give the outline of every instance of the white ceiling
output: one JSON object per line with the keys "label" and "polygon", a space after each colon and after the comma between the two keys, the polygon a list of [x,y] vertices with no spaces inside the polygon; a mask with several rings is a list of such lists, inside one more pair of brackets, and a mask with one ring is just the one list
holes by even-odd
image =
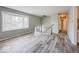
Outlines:
{"label": "white ceiling", "polygon": [[71,7],[69,6],[4,6],[6,7],[17,10],[27,13],[38,16],[44,16],[42,15],[50,16],[54,14],[55,13],[57,13],[64,10],[68,11]]}

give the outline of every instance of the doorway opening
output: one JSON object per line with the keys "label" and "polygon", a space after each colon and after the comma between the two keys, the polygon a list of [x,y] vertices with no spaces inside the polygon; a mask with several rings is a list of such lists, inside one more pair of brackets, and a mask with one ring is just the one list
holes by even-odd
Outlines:
{"label": "doorway opening", "polygon": [[66,33],[67,35],[67,29],[68,25],[67,27],[68,19],[68,13],[66,12],[62,12],[58,13],[58,25],[59,29],[58,32],[61,33]]}

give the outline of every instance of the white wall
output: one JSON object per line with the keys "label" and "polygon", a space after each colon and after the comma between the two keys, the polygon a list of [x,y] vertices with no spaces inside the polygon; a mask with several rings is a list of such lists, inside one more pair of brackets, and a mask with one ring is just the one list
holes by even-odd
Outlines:
{"label": "white wall", "polygon": [[68,34],[70,39],[72,43],[76,45],[77,35],[77,30],[76,19],[77,21],[76,16],[76,11],[75,7],[71,7],[70,11],[69,12],[69,17],[68,30]]}
{"label": "white wall", "polygon": [[47,17],[43,17],[42,22],[42,31],[45,31],[50,25],[51,27],[51,17],[49,16]]}
{"label": "white wall", "polygon": [[[25,13],[15,10],[3,7],[0,7],[0,41],[3,37],[4,38],[17,35],[21,34],[25,34],[29,33],[34,32],[34,28],[35,26],[40,24],[40,17],[39,17]],[[29,15],[29,28],[27,29],[19,29],[10,31],[2,32],[2,22],[1,15],[1,11],[7,11],[11,12],[25,15]]]}
{"label": "white wall", "polygon": [[58,33],[58,14],[55,14],[51,16],[51,24],[54,24],[53,28],[53,32],[56,33]]}
{"label": "white wall", "polygon": [[43,18],[42,25],[42,29],[44,29],[44,30],[53,24],[54,24],[53,28],[53,32],[56,33],[58,33],[58,16],[59,15],[55,14],[54,15]]}

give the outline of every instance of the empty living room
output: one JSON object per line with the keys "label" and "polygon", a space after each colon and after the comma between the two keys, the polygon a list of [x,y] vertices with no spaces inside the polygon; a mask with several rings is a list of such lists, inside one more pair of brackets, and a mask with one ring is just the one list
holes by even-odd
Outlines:
{"label": "empty living room", "polygon": [[0,53],[78,53],[79,51],[79,6],[0,6]]}

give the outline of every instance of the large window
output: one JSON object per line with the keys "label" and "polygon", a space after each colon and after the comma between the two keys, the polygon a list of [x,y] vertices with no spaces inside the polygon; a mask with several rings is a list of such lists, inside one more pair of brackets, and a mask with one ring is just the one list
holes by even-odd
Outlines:
{"label": "large window", "polygon": [[6,31],[19,29],[29,28],[29,17],[24,15],[20,15],[8,12],[2,12],[2,31]]}

